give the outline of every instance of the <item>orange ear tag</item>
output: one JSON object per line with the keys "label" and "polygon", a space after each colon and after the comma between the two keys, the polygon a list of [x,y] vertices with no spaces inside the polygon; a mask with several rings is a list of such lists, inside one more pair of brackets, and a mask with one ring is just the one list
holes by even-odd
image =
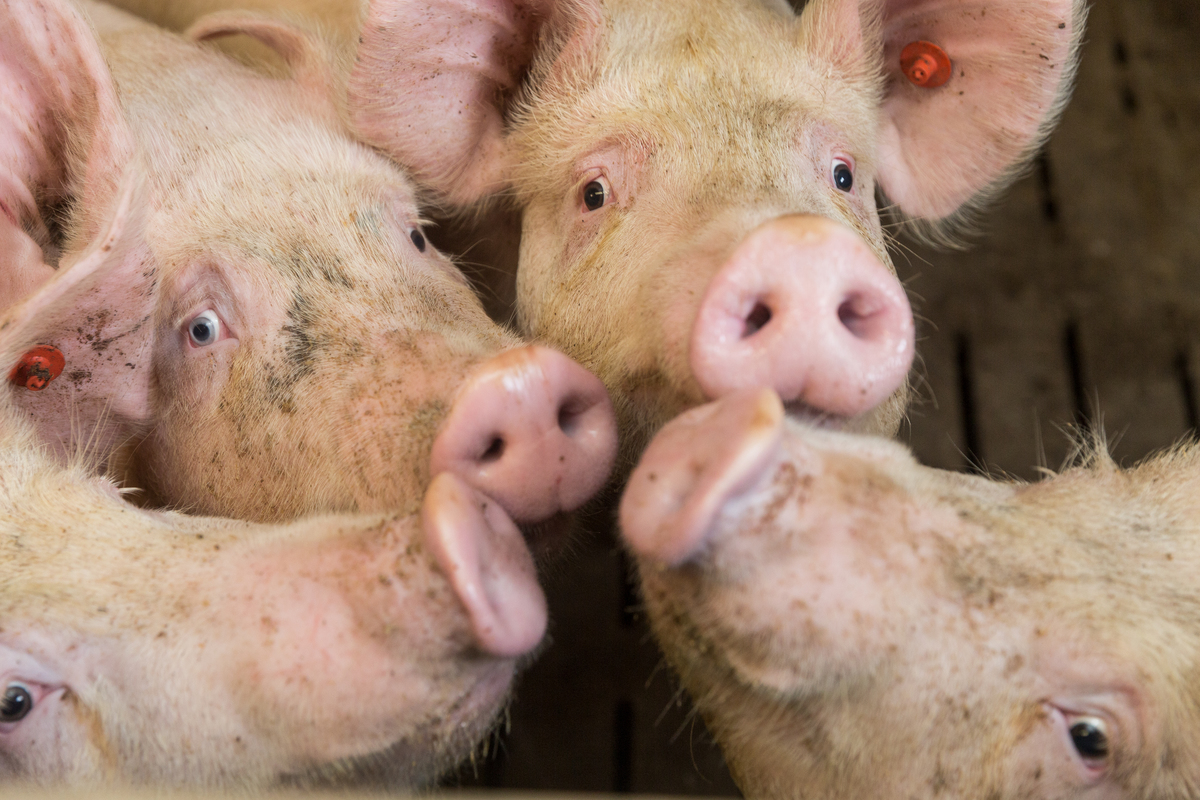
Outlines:
{"label": "orange ear tag", "polygon": [[61,351],[50,345],[38,345],[23,355],[9,375],[10,382],[33,391],[40,391],[61,374],[65,364],[65,359]]}
{"label": "orange ear tag", "polygon": [[952,75],[952,66],[949,56],[936,44],[924,40],[912,42],[903,48],[900,59],[901,69],[913,84],[923,88],[936,88],[945,84]]}

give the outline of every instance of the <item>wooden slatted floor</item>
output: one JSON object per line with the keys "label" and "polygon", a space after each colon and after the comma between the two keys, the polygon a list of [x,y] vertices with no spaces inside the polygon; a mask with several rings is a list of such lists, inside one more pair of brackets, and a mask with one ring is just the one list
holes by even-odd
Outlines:
{"label": "wooden slatted floor", "polygon": [[[1200,6],[1194,0],[1095,0],[1078,85],[1062,124],[1035,169],[986,216],[986,228],[966,252],[896,251],[895,262],[913,297],[920,320],[921,400],[903,434],[924,463],[948,469],[983,468],[993,474],[1036,480],[1039,466],[1059,467],[1070,447],[1063,426],[1103,422],[1118,460],[1129,463],[1179,439],[1197,425],[1200,364]],[[598,533],[550,576],[553,644],[523,680],[499,754],[466,769],[448,784],[538,789],[728,795],[737,793],[700,722],[691,719],[636,612],[618,549],[606,533]]]}

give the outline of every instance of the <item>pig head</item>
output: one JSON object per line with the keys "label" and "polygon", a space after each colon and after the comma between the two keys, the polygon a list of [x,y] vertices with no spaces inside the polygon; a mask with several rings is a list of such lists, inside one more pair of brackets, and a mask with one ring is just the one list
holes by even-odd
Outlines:
{"label": "pig head", "polygon": [[[576,507],[603,483],[615,449],[615,435],[604,387],[570,360],[544,348],[519,348],[519,339],[489,321],[458,269],[427,242],[413,184],[396,165],[355,140],[344,119],[371,117],[340,90],[339,60],[320,38],[296,26],[257,17],[211,20],[196,38],[242,32],[267,44],[292,66],[289,78],[272,79],[109,7],[47,0],[14,0],[0,9],[0,71],[9,102],[0,114],[0,135],[8,144],[0,162],[0,234],[12,243],[0,262],[6,280],[3,306],[20,305],[9,334],[60,349],[66,362],[61,375],[40,391],[17,390],[16,400],[44,437],[66,455],[85,445],[101,453],[122,446],[112,466],[151,503],[268,522],[326,511],[415,511],[432,476],[450,470],[500,503],[520,522],[539,521]],[[123,175],[140,187],[136,198],[121,198]],[[426,119],[428,108],[412,105],[413,118]]]}
{"label": "pig head", "polygon": [[[0,779],[45,784],[112,783],[247,790],[289,785],[360,783],[412,789],[463,759],[490,732],[520,662],[536,648],[546,625],[546,606],[524,538],[501,507],[449,472],[436,476],[416,513],[325,516],[274,526],[142,510],[127,503],[111,480],[97,477],[84,457],[63,465],[48,452],[28,422],[3,399],[0,418]],[[13,360],[23,349],[1,334],[0,355]]]}
{"label": "pig head", "polygon": [[[517,303],[521,330],[574,356],[605,380],[634,446],[683,409],[747,386],[773,386],[791,409],[851,430],[893,434],[903,417],[913,345],[911,313],[890,261],[876,198],[928,234],[954,224],[1007,183],[1035,151],[1058,116],[1070,87],[1084,4],[1070,0],[974,2],[812,0],[798,17],[784,4],[753,0],[580,0],[549,23],[508,136],[513,191],[524,211]],[[942,86],[918,86],[906,75],[902,53],[908,44],[929,40],[947,55],[954,72]]]}
{"label": "pig head", "polygon": [[905,448],[885,440],[812,429],[785,419],[778,397],[767,390],[748,390],[688,412],[662,430],[631,477],[620,511],[625,540],[636,555],[642,591],[655,633],[715,733],[747,797],[1186,798],[1200,792],[1200,582],[1200,450],[1182,446],[1129,470],[1116,467],[1100,446],[1086,452],[1081,465],[1032,485],[922,468]]}

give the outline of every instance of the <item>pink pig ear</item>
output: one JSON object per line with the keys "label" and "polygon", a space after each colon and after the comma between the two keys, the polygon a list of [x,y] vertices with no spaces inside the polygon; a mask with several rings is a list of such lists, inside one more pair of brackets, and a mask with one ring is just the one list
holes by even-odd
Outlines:
{"label": "pink pig ear", "polygon": [[[28,414],[43,441],[66,457],[86,446],[103,455],[149,417],[150,348],[154,331],[153,314],[158,276],[143,235],[145,200],[139,170],[131,166],[118,188],[116,203],[100,232],[81,253],[65,255],[55,275],[34,294],[10,308],[0,319],[0,367],[15,405]],[[61,360],[50,374],[29,380],[31,360],[48,352],[61,354]]]}
{"label": "pink pig ear", "polygon": [[118,108],[113,84],[91,28],[71,5],[50,0],[14,0],[0,6],[0,310],[10,306],[51,278],[63,244],[52,237],[54,208],[69,205],[74,209],[72,236],[78,240],[97,235],[106,210],[110,209],[120,176],[131,151],[131,140]]}
{"label": "pink pig ear", "polygon": [[195,41],[206,41],[232,35],[246,35],[258,41],[275,52],[289,68],[293,79],[306,90],[323,101],[329,102],[331,111],[336,93],[335,73],[328,48],[319,36],[299,25],[264,14],[248,11],[222,11],[206,15],[189,27],[185,35]]}
{"label": "pink pig ear", "polygon": [[[864,41],[867,61],[881,57],[885,85],[879,141],[879,182],[884,193],[906,216],[928,220],[943,220],[962,209],[985,202],[1017,176],[1047,137],[1067,103],[1075,69],[1085,16],[1083,0],[823,0],[809,4],[804,15],[843,26],[836,38]],[[845,13],[857,7],[859,15]]]}
{"label": "pink pig ear", "polygon": [[[148,258],[140,213],[145,206],[131,138],[117,102],[115,88],[91,28],[72,4],[50,0],[11,0],[0,5],[0,275],[0,357],[0,369],[16,404],[30,415],[44,440],[70,454],[82,440],[103,446],[93,435],[100,419],[141,420],[147,415],[146,346],[155,277]],[[68,208],[67,233],[60,242],[51,233],[57,215]],[[59,368],[58,354],[44,360],[56,350],[64,361],[61,375],[46,383]],[[55,348],[28,353],[37,344]],[[15,385],[10,371],[21,365]]]}
{"label": "pink pig ear", "polygon": [[541,23],[554,12],[552,0],[461,0],[451,3],[430,3],[425,0],[372,0],[360,37],[360,43],[347,88],[351,120],[359,139],[386,152],[410,171],[419,182],[453,204],[467,204],[502,188],[505,173],[504,118],[506,104],[530,64]]}

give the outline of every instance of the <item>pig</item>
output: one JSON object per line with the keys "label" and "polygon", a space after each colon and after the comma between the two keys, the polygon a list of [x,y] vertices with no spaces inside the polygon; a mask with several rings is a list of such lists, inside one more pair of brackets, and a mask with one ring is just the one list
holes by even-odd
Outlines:
{"label": "pig", "polygon": [[[248,791],[283,785],[365,784],[410,789],[429,781],[470,753],[491,732],[520,664],[533,655],[546,626],[546,604],[523,536],[502,508],[449,471],[434,478],[419,508],[411,512],[323,515],[285,524],[252,523],[140,509],[125,501],[115,483],[94,473],[95,453],[77,453],[65,464],[47,449],[25,417],[3,395],[0,408],[0,780],[46,785],[125,784]],[[11,360],[21,353],[6,339],[0,354]]]}
{"label": "pig", "polygon": [[[749,0],[579,0],[570,13],[550,21],[507,135],[510,183],[524,214],[516,299],[520,329],[527,335],[560,348],[600,376],[611,392],[633,455],[665,421],[689,407],[748,386],[774,387],[793,413],[854,431],[893,434],[902,420],[913,348],[912,314],[890,259],[875,197],[933,237],[943,224],[961,222],[1019,172],[1052,128],[1068,97],[1085,10],[1082,0],[1006,0],[990,3],[925,0],[810,0],[799,17],[786,4]],[[931,41],[953,73],[943,85],[919,85],[903,54],[909,44]]]}
{"label": "pig", "polygon": [[747,389],[686,413],[663,428],[630,478],[619,512],[624,540],[634,554],[651,628],[717,738],[746,797],[1192,798],[1200,794],[1200,523],[1200,447],[1185,443],[1130,469],[1117,468],[1100,442],[1085,449],[1078,465],[1032,485],[922,467],[903,446],[888,440],[810,427],[786,418],[777,394]]}
{"label": "pig", "polygon": [[[269,46],[291,65],[289,77],[272,79],[106,5],[62,0],[6,0],[0,8],[0,286],[0,308],[14,309],[11,334],[62,352],[62,377],[39,375],[13,400],[63,457],[81,442],[114,455],[107,464],[145,504],[262,522],[281,522],[320,512],[416,512],[433,476],[450,471],[503,507],[520,525],[551,523],[583,503],[605,481],[617,447],[611,404],[601,383],[562,354],[524,342],[488,319],[460,272],[425,236],[414,183],[402,169],[357,139],[346,118],[369,119],[372,112],[344,95],[338,51],[304,28],[255,16],[215,21],[207,34],[244,33]],[[430,97],[409,107],[412,118],[430,124],[447,87],[430,87]],[[463,148],[442,137],[435,157],[461,160]],[[438,173],[446,192],[473,177]],[[455,122],[444,114],[436,122],[452,132]],[[410,169],[431,174],[414,156]]]}
{"label": "pig", "polygon": [[[811,0],[799,16],[782,0],[516,0],[428,5],[415,0],[377,1],[355,13],[325,0],[197,0],[154,7],[141,0],[122,1],[177,26],[215,8],[244,5],[259,11],[317,16],[330,25],[353,56],[345,90],[361,113],[350,115],[358,137],[402,162],[426,165],[418,179],[434,186],[461,172],[473,177],[440,197],[464,205],[502,191],[522,217],[515,314],[522,334],[565,351],[601,377],[613,397],[622,434],[623,463],[631,464],[655,429],[684,409],[747,386],[771,386],[795,414],[856,431],[894,434],[903,417],[914,347],[912,313],[891,263],[876,197],[919,235],[944,240],[1022,171],[1056,122],[1069,96],[1085,14],[1083,0],[1004,0],[1000,3],[924,0]],[[462,103],[460,136],[475,143],[466,159],[428,157],[438,124],[412,120],[405,112],[433,83]]]}

